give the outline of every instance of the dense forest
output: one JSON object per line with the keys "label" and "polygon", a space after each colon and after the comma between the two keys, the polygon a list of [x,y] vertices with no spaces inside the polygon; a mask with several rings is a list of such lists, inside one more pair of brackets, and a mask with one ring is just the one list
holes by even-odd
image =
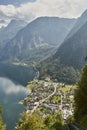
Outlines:
{"label": "dense forest", "polygon": [[87,128],[87,64],[83,69],[81,77],[78,83],[78,87],[75,92],[75,114],[74,115],[77,122],[78,122]]}
{"label": "dense forest", "polygon": [[49,58],[42,62],[37,66],[37,70],[38,69],[40,73],[40,77],[38,78],[43,79],[47,78],[45,77],[50,77],[52,80],[60,82],[67,84],[75,84],[77,81],[80,75],[80,71],[78,69],[74,69],[74,67],[70,66],[66,66],[60,63],[60,59],[56,58],[58,59],[54,59],[52,56],[51,58]]}

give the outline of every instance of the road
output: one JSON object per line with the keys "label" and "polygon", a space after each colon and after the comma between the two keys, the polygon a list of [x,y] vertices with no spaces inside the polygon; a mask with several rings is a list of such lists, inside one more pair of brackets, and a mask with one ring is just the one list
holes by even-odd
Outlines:
{"label": "road", "polygon": [[31,110],[32,113],[35,112],[38,107],[44,102],[48,99],[52,97],[56,92],[56,88],[57,86],[56,85],[52,87],[54,87],[54,92],[47,97],[43,99],[38,102],[37,103],[35,107],[34,106],[33,110]]}

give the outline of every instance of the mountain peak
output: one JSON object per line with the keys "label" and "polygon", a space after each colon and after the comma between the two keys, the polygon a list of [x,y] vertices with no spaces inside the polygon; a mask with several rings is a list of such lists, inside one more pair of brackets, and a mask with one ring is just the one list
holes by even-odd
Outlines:
{"label": "mountain peak", "polygon": [[87,17],[87,9],[82,13],[81,17]]}
{"label": "mountain peak", "polygon": [[[41,58],[42,59],[44,55],[46,57],[47,55],[53,51],[54,51],[54,49],[60,45],[70,30],[73,26],[75,22],[75,19],[60,18],[54,17],[39,17],[30,23],[16,34],[16,36],[7,43],[1,54],[2,59],[6,59],[8,58],[12,60],[18,59],[21,60],[28,60],[26,61],[32,60],[33,62],[33,59],[36,60]],[[13,23],[15,22],[13,21],[12,21]],[[6,51],[5,53],[3,52]],[[8,55],[5,55],[6,54]]]}
{"label": "mountain peak", "polygon": [[14,37],[15,37],[15,36],[19,30],[20,30],[27,25],[27,22],[26,22],[22,20],[18,20],[15,19],[11,20],[11,21],[6,27],[2,28],[1,27],[0,34],[0,45],[1,49],[0,47],[1,50],[5,44]]}
{"label": "mountain peak", "polygon": [[69,39],[71,37],[76,33],[77,33],[77,32],[87,21],[87,10],[85,10],[82,15],[78,18],[75,25],[72,29],[68,35],[65,40]]}

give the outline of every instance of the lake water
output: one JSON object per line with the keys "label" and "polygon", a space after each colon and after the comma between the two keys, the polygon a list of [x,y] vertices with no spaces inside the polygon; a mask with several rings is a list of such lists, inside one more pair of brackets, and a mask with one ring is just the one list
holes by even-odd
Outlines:
{"label": "lake water", "polygon": [[31,66],[24,66],[20,65],[8,64],[0,63],[0,77],[4,77],[8,78],[17,83],[24,85],[24,86],[28,84],[26,83],[30,81],[34,78],[35,74],[35,71],[33,67]]}
{"label": "lake water", "polygon": [[3,107],[3,116],[4,122],[5,122],[7,126],[7,130],[12,130],[18,121],[19,117],[20,117],[20,113],[22,113],[24,109],[24,106],[17,103],[19,102],[19,101],[25,98],[28,93],[28,90],[24,87],[21,85],[14,84],[12,81],[6,78],[1,78],[0,76],[0,102]]}

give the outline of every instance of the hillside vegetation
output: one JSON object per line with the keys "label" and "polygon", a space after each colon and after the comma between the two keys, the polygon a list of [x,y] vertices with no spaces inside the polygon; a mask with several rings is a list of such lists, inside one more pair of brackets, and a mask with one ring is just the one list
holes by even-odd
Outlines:
{"label": "hillside vegetation", "polygon": [[75,92],[75,114],[74,114],[76,121],[80,123],[82,125],[87,128],[87,64],[83,69],[82,74],[78,83],[78,87]]}
{"label": "hillside vegetation", "polygon": [[52,59],[50,58],[44,61],[40,64],[37,66],[38,70],[39,70],[40,74],[39,78],[41,79],[45,79],[45,78],[50,76],[51,79],[56,81],[61,82],[68,84],[75,84],[78,79],[80,75],[80,73],[78,69],[77,70],[75,69],[71,66],[66,66],[60,63],[60,60],[56,58],[56,59],[53,60],[53,57]]}
{"label": "hillside vegetation", "polygon": [[[53,79],[58,79],[56,80],[60,82],[71,83],[75,83],[79,77],[80,75],[81,69],[86,63],[85,59],[87,55],[87,19],[87,11],[85,11],[77,21],[75,25],[72,29],[70,33],[70,35],[68,35],[64,41],[57,50],[55,54],[42,62],[41,62],[40,66],[38,66],[40,73],[40,78],[42,78],[48,75]],[[76,26],[77,25],[79,26]]]}

